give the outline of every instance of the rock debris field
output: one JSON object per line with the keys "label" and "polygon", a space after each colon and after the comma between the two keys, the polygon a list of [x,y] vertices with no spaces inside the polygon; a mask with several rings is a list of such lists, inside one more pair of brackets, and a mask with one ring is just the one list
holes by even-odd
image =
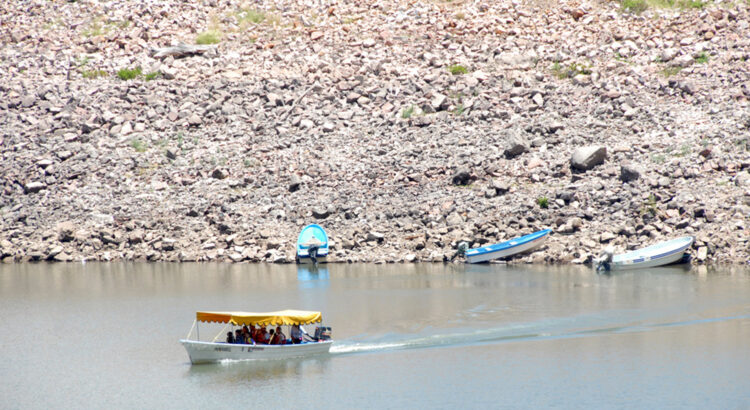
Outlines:
{"label": "rock debris field", "polygon": [[39,260],[293,262],[296,236],[305,224],[319,223],[331,236],[331,260],[338,262],[443,262],[463,240],[477,247],[551,227],[553,234],[539,251],[512,259],[516,263],[588,263],[607,244],[623,251],[686,235],[697,238],[689,251],[697,264],[749,264],[750,217],[750,5],[746,2],[691,2],[670,8],[635,7],[616,1],[333,1],[74,1],[5,1],[0,7],[0,257],[5,263]]}

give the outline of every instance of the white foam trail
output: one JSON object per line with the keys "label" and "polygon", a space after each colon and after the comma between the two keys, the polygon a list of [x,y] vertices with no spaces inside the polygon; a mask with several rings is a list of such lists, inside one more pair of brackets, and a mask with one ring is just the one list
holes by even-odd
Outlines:
{"label": "white foam trail", "polygon": [[371,352],[381,350],[396,349],[404,347],[407,343],[365,343],[343,344],[334,343],[330,350],[330,354],[358,353],[363,352]]}
{"label": "white foam trail", "polygon": [[335,342],[330,351],[331,354],[361,353],[388,350],[393,350],[458,345],[470,343],[480,343],[497,340],[534,337],[539,336],[534,333],[530,333],[528,328],[532,325],[517,325],[507,327],[476,330],[468,332],[461,332],[450,334],[440,334],[407,338],[398,341],[378,342]]}

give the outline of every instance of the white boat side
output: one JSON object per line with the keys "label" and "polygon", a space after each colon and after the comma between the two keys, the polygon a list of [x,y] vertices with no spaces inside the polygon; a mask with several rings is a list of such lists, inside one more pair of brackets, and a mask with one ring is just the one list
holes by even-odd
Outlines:
{"label": "white boat side", "polygon": [[686,249],[692,245],[694,238],[689,236],[656,244],[648,247],[617,255],[614,256],[610,265],[610,270],[623,270],[656,267],[671,264],[681,260]]}
{"label": "white boat side", "polygon": [[[491,247],[471,249],[465,255],[468,263],[479,263],[488,261],[513,255],[518,253],[522,253],[533,249],[543,244],[549,236],[549,230],[541,231],[540,230],[541,236],[531,241],[524,241],[520,238],[517,238],[498,245],[510,245],[493,251]],[[472,253],[471,251],[480,251],[476,253]],[[486,249],[486,252],[480,253],[480,252]]]}
{"label": "white boat side", "polygon": [[333,342],[329,340],[317,342],[308,342],[300,344],[272,345],[255,345],[208,342],[183,339],[180,341],[188,352],[191,363],[196,364],[216,362],[224,360],[274,360],[308,356],[328,353]]}

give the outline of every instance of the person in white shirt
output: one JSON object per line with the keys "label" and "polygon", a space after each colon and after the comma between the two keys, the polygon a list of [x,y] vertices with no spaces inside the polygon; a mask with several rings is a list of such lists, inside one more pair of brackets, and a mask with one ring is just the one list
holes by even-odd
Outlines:
{"label": "person in white shirt", "polygon": [[303,335],[307,335],[307,333],[301,326],[297,325],[293,325],[291,328],[290,337],[291,335],[292,343],[294,344],[298,344],[302,343]]}

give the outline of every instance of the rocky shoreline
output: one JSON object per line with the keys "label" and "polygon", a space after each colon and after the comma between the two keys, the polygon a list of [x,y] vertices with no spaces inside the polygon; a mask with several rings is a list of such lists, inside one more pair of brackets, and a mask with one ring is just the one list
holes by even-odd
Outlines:
{"label": "rocky shoreline", "polygon": [[[333,262],[443,262],[463,240],[477,247],[550,227],[554,232],[542,250],[513,260],[522,263],[587,263],[607,244],[624,251],[687,234],[697,237],[690,254],[700,264],[750,264],[750,87],[750,11],[747,2],[709,2],[693,8],[626,10],[619,2],[485,1],[357,2],[335,1],[205,1],[160,5],[145,1],[7,2],[1,5],[0,112],[0,258],[3,262],[104,260],[268,262],[293,263],[296,235],[306,223],[320,223],[331,236]],[[211,43],[192,55],[160,56],[158,51],[182,43]]]}

